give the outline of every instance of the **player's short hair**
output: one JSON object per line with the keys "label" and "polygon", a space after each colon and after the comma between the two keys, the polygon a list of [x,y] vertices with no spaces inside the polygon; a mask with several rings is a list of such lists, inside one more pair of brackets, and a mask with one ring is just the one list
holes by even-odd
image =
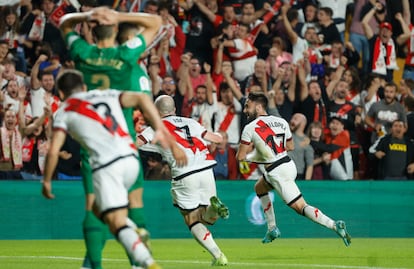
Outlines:
{"label": "player's short hair", "polygon": [[73,92],[71,91],[82,89],[84,84],[84,81],[82,73],[76,70],[72,69],[68,69],[66,70],[65,70],[58,76],[56,84],[58,89],[62,91],[65,95],[69,95]]}
{"label": "player's short hair", "polygon": [[100,25],[98,24],[92,28],[92,32],[94,36],[95,36],[97,40],[104,40],[109,38],[113,35],[114,31],[113,25]]}
{"label": "player's short hair", "polygon": [[126,42],[131,35],[136,35],[138,32],[138,28],[136,24],[129,23],[127,22],[123,22],[118,25],[118,33],[116,39],[118,43],[118,44],[122,44]]}
{"label": "player's short hair", "polygon": [[248,96],[248,99],[251,101],[261,104],[264,109],[266,109],[268,105],[268,100],[266,96],[263,92],[250,92]]}

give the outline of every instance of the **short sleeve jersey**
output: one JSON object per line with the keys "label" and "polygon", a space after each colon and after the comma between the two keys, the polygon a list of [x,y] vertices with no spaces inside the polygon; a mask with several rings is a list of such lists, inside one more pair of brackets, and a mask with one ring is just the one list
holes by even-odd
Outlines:
{"label": "short sleeve jersey", "polygon": [[267,164],[272,163],[286,156],[287,156],[286,146],[286,142],[292,139],[292,134],[290,130],[289,125],[283,118],[270,115],[260,116],[245,126],[241,136],[241,143],[248,145],[252,143],[255,147],[253,151],[247,155],[246,160],[251,162]]}
{"label": "short sleeve jersey", "polygon": [[[162,157],[170,164],[173,178],[189,173],[202,169],[212,167],[217,163],[214,159],[207,148],[207,144],[203,137],[207,131],[205,128],[196,121],[190,118],[175,116],[168,116],[163,119],[164,124],[172,135],[173,135],[179,145],[184,151],[187,157],[188,163],[185,167],[177,167],[175,164],[175,160],[172,155],[171,151],[161,150]],[[146,142],[151,142],[155,133],[151,128],[147,128],[141,133],[140,138]]]}
{"label": "short sleeve jersey", "polygon": [[89,158],[92,169],[95,169],[105,165],[121,157],[131,155],[138,156],[137,151],[131,136],[129,135],[126,123],[119,100],[121,93],[120,91],[107,89],[106,91],[94,90],[87,92],[81,92],[73,95],[65,101],[56,113],[53,124],[53,128],[62,130],[68,133],[84,148],[89,152]]}
{"label": "short sleeve jersey", "polygon": [[[85,82],[89,90],[98,89],[107,89],[109,88],[118,90],[141,91],[148,93],[150,89],[148,77],[139,65],[138,60],[146,48],[145,40],[142,35],[138,35],[134,38],[117,47],[105,48],[99,48],[95,45],[89,44],[75,32],[70,32],[66,37],[66,42],[69,48],[72,59],[75,63],[75,68],[83,73]],[[131,134],[135,134],[132,116],[132,109],[128,109],[124,112]]]}

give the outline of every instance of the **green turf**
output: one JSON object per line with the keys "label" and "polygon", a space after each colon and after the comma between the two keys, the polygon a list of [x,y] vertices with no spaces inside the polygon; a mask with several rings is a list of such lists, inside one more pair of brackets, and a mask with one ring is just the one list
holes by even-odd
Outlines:
{"label": "green turf", "polygon": [[[378,269],[393,268],[414,268],[414,239],[366,239],[354,238],[350,247],[345,247],[340,239],[278,239],[270,244],[262,245],[259,239],[218,239],[217,242],[230,261],[226,268],[233,269],[255,268],[262,269],[269,268],[296,269],[300,268],[307,269],[315,268],[340,269],[359,269],[374,268]],[[79,269],[84,251],[84,246],[82,240],[34,240],[30,241],[22,240],[18,241],[0,240],[0,268],[5,269]],[[153,255],[165,269],[196,269],[211,268],[210,264],[211,258],[194,240],[186,239],[152,240]],[[104,256],[104,269],[113,269],[130,268],[127,262],[126,257],[121,247],[116,241],[110,240],[105,247]]]}

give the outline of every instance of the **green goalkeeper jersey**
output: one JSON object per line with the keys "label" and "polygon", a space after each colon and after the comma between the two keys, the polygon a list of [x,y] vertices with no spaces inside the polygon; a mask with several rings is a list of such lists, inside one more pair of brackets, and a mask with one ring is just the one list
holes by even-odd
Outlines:
{"label": "green goalkeeper jersey", "polygon": [[[66,37],[66,41],[70,51],[71,57],[75,64],[75,68],[83,73],[85,83],[89,90],[98,89],[110,89],[135,91],[144,92],[151,95],[150,83],[147,75],[138,63],[139,58],[146,48],[145,40],[141,34],[119,46],[108,48],[99,48],[95,45],[89,44],[75,32],[70,32]],[[130,109],[124,109],[124,113],[131,136],[135,139],[135,131],[132,114],[134,110]]]}

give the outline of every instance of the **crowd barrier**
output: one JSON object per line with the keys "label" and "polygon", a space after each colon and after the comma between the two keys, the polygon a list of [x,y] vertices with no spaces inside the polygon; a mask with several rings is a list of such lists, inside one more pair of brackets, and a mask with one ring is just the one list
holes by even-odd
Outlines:
{"label": "crowd barrier", "polygon": [[[346,221],[349,231],[353,237],[386,237],[391,238],[414,237],[414,181],[297,181],[306,201],[334,219],[342,219]],[[53,181],[53,190],[56,196],[55,200],[47,200],[41,196],[41,184],[37,181],[0,181],[0,239],[82,239],[81,225],[84,214],[84,199],[81,181]],[[264,218],[260,208],[260,204],[253,192],[254,181],[217,181],[218,196],[230,207],[230,219],[220,220],[210,228],[216,238],[261,238],[266,230]],[[172,206],[170,195],[170,181],[146,181],[144,195],[147,224],[153,238],[187,238],[191,236],[177,209]],[[277,195],[272,195],[278,224],[284,238],[302,238],[335,237],[334,233],[298,215],[283,203]]]}

